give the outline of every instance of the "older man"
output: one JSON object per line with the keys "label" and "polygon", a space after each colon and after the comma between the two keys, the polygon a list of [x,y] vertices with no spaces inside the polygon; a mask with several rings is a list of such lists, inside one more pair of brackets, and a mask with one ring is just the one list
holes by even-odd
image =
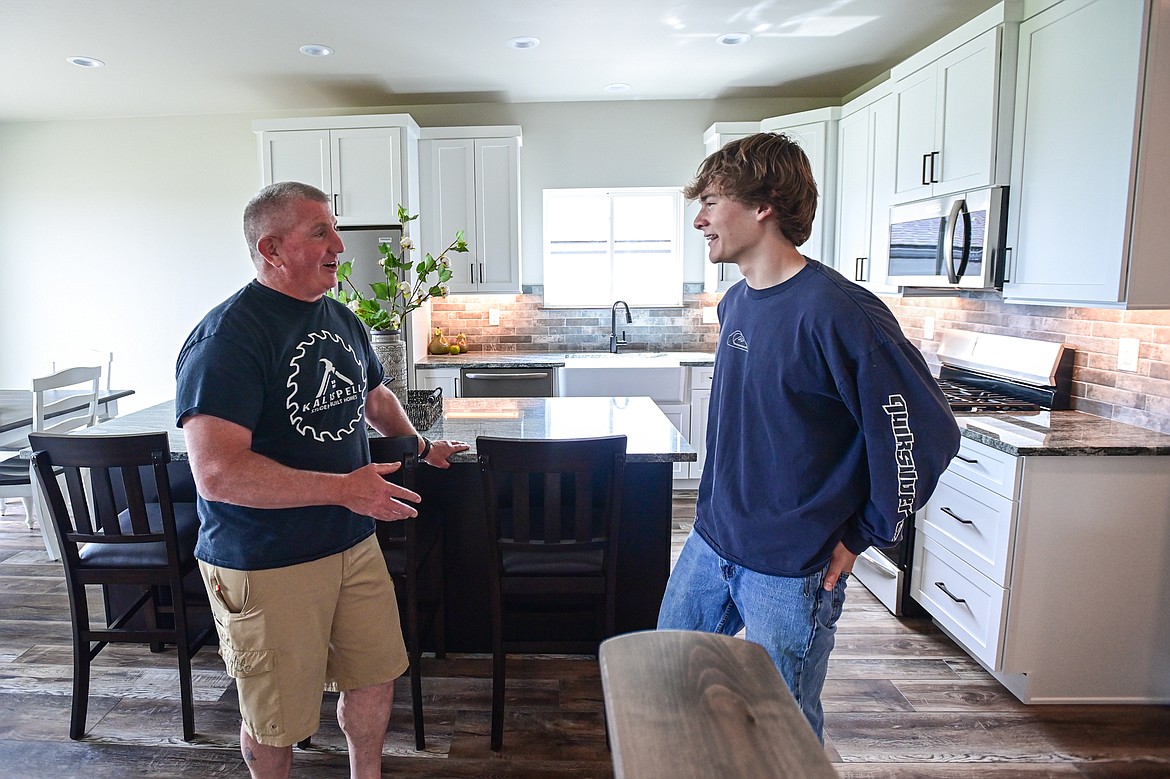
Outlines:
{"label": "older man", "polygon": [[[374,534],[374,522],[415,517],[418,496],[381,478],[398,466],[370,463],[366,422],[384,435],[417,435],[395,396],[381,385],[383,374],[360,320],[325,293],[337,285],[338,254],[345,250],[325,194],[311,186],[286,181],[265,188],[245,207],[243,227],[257,275],[252,282],[208,313],[187,339],[177,361],[176,417],[185,434],[199,498],[201,528],[195,553],[214,609],[226,669],[237,681],[242,719],[241,750],[253,777],[288,777],[292,765],[292,745],[317,731],[323,689],[339,689],[338,720],[348,741],[352,777],[379,777],[382,744],[391,712],[394,679],[408,667],[393,589]],[[419,439],[419,456],[430,465],[447,468],[449,454],[467,448],[464,443]]]}

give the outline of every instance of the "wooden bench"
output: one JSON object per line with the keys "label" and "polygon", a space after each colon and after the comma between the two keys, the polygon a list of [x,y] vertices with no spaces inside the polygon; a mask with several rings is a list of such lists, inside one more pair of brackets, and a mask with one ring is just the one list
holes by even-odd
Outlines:
{"label": "wooden bench", "polygon": [[615,636],[600,644],[600,663],[607,721],[616,779],[657,779],[797,777],[815,779],[838,776],[766,651],[759,645],[728,636],[688,631],[648,631]]}

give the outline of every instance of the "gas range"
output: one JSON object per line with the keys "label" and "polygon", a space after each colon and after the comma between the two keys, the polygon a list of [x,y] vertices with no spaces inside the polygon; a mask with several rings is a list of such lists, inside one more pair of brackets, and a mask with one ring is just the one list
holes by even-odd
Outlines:
{"label": "gas range", "polygon": [[[1074,351],[1063,344],[1024,338],[950,330],[941,333],[938,355],[941,365],[938,381],[955,415],[1010,413],[1014,415],[1042,414],[1048,410],[1069,409]],[[893,614],[901,616],[926,616],[911,595],[910,575],[916,530],[914,523],[908,523],[903,539],[891,548],[866,550],[858,559],[852,572]]]}
{"label": "gas range", "polygon": [[942,331],[938,355],[941,365],[938,381],[954,413],[1036,412],[1069,408],[1075,352],[1064,344],[1025,338],[951,330]]}

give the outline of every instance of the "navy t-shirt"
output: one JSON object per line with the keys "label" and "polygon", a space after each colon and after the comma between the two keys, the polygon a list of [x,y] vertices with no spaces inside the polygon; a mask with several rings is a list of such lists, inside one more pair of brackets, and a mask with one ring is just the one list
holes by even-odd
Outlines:
{"label": "navy t-shirt", "polygon": [[[382,382],[382,372],[362,323],[340,303],[327,297],[311,303],[300,301],[254,281],[207,314],[183,345],[177,361],[176,418],[179,425],[189,415],[206,413],[252,430],[252,450],[294,469],[346,474],[370,462],[364,410],[367,388]],[[246,570],[273,568],[314,560],[348,549],[374,532],[373,520],[339,506],[316,506],[288,509],[256,509],[198,498],[201,525],[195,553],[198,559],[218,566]]]}
{"label": "navy t-shirt", "polygon": [[699,489],[695,529],[721,557],[756,571],[779,576],[805,576],[823,567],[839,540],[857,554],[872,545],[887,546],[900,539],[915,510],[922,506],[958,449],[960,433],[948,405],[919,351],[906,339],[892,313],[876,296],[814,260],[792,278],[771,288],[755,290],[742,281],[730,288],[719,304],[720,338],[716,353],[704,466]]}

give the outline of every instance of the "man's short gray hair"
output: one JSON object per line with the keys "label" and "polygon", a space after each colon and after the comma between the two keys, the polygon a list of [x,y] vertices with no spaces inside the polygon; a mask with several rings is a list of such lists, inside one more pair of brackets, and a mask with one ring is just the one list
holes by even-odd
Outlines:
{"label": "man's short gray hair", "polygon": [[243,226],[245,236],[253,262],[260,268],[263,258],[257,250],[258,239],[268,234],[282,236],[291,228],[291,205],[297,201],[306,200],[330,203],[327,195],[316,187],[299,182],[285,181],[272,184],[264,188],[253,197],[244,210]]}

